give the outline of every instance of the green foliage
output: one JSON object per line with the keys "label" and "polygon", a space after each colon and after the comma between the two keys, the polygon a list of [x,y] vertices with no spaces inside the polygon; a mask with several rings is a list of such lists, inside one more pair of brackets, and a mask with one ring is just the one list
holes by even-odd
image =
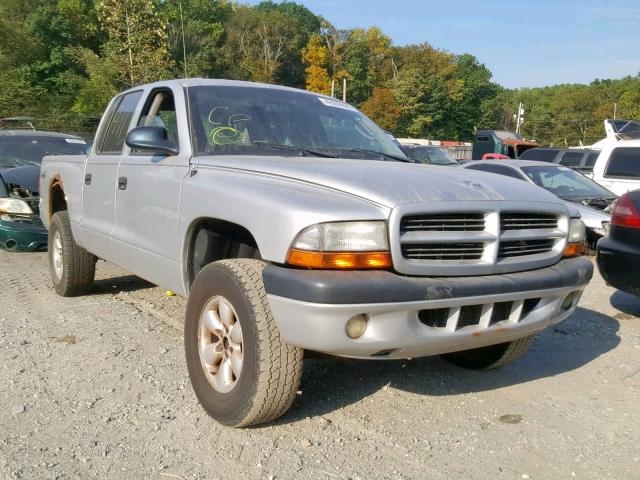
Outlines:
{"label": "green foliage", "polygon": [[471,54],[453,55],[425,43],[398,47],[379,28],[338,29],[297,2],[265,0],[252,7],[232,0],[0,0],[0,116],[36,115],[39,126],[79,131],[91,128],[113,94],[135,85],[165,78],[184,76],[230,78],[279,83],[330,95],[333,81],[335,96],[342,97],[342,81],[346,78],[348,102],[358,106],[382,126],[397,135],[468,141],[476,128],[515,129],[514,115],[520,101],[526,110],[522,134],[543,144],[567,145],[588,144],[603,137],[602,119],[614,117],[614,107],[618,118],[640,119],[640,75],[617,80],[599,79],[588,85],[559,85],[542,88],[507,90],[491,82],[491,72]]}

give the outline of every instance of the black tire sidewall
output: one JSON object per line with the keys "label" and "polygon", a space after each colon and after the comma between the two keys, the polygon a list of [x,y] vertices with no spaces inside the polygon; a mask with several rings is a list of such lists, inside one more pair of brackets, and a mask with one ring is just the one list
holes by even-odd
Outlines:
{"label": "black tire sidewall", "polygon": [[[238,284],[232,273],[220,265],[210,264],[199,273],[189,294],[185,324],[185,349],[188,372],[196,396],[206,411],[219,422],[226,425],[236,425],[250,409],[255,396],[258,383],[259,353],[258,334],[253,310],[243,290]],[[229,393],[220,393],[211,386],[201,365],[198,347],[198,334],[199,320],[203,310],[210,299],[217,295],[225,297],[233,306],[241,325],[243,336],[243,365],[240,377],[235,387]]]}
{"label": "black tire sidewall", "polygon": [[[50,272],[53,285],[56,291],[61,295],[64,290],[65,276],[67,272],[66,258],[65,245],[65,230],[63,224],[63,220],[59,214],[54,214],[51,221],[51,225],[48,234],[48,252]],[[63,253],[63,270],[60,279],[56,276],[53,263],[54,245],[53,245],[56,232],[60,234]]]}

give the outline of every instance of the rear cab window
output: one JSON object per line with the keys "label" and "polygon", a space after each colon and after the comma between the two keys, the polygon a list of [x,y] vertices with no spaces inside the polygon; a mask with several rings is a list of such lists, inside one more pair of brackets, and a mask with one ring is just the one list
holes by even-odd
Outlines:
{"label": "rear cab window", "polygon": [[564,166],[571,167],[569,168],[579,167],[584,153],[580,151],[576,152],[569,151],[564,153],[561,158],[559,163]]}
{"label": "rear cab window", "polygon": [[529,149],[522,153],[519,158],[525,160],[533,160],[547,162],[553,162],[559,150],[551,149],[546,149],[532,148],[534,149]]}
{"label": "rear cab window", "polygon": [[640,148],[626,147],[620,147],[613,150],[606,168],[605,177],[623,178],[627,178],[636,180],[640,180]]}

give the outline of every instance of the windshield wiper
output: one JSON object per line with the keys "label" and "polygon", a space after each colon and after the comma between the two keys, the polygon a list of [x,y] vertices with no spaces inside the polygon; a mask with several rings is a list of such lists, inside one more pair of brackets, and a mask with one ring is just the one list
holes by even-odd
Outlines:
{"label": "windshield wiper", "polygon": [[276,149],[301,152],[307,153],[315,156],[329,158],[337,158],[337,156],[325,152],[321,152],[317,150],[309,149],[308,148],[282,144],[272,143],[264,141],[254,141],[251,145],[257,145],[264,146]]}
{"label": "windshield wiper", "polygon": [[363,149],[357,148],[338,148],[338,150],[370,154],[371,155],[376,155],[388,158],[397,161],[408,163],[414,163],[407,158],[405,158],[390,154],[374,150]]}

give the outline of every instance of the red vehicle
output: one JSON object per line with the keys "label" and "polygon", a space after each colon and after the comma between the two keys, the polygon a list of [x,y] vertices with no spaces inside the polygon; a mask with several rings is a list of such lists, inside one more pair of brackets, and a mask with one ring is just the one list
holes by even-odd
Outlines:
{"label": "red vehicle", "polygon": [[482,156],[482,160],[494,160],[492,159],[501,160],[506,160],[510,159],[510,157],[506,155],[495,153],[486,153]]}

